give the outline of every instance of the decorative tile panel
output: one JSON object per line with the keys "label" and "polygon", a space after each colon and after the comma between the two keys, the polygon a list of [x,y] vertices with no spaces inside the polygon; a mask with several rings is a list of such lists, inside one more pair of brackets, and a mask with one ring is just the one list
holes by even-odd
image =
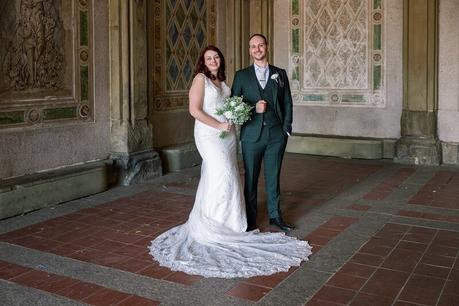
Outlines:
{"label": "decorative tile panel", "polygon": [[195,66],[197,58],[204,47],[215,42],[216,20],[216,7],[215,0],[201,0],[197,1],[185,0],[156,0],[152,3],[153,15],[153,20],[150,24],[153,28],[148,32],[152,37],[154,67],[152,73],[152,95],[154,102],[154,109],[159,111],[186,108],[188,104],[188,91],[191,85]]}
{"label": "decorative tile panel", "polygon": [[0,129],[30,126],[46,126],[78,121],[91,121],[94,107],[91,82],[93,77],[92,58],[92,0],[52,1],[36,1],[17,0],[15,1],[4,1],[0,8],[0,63]]}
{"label": "decorative tile panel", "polygon": [[384,86],[384,0],[290,0],[290,15],[290,75],[292,82],[292,91],[296,105],[370,106],[381,107],[385,106],[384,97],[385,93]]}

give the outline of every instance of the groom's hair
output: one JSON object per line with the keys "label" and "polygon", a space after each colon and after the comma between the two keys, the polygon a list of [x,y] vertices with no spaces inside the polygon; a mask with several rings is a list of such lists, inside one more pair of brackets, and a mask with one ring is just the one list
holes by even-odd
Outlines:
{"label": "groom's hair", "polygon": [[259,33],[255,33],[251,35],[249,39],[249,43],[251,39],[256,36],[261,37],[264,41],[266,46],[268,44],[267,39],[263,34]]}

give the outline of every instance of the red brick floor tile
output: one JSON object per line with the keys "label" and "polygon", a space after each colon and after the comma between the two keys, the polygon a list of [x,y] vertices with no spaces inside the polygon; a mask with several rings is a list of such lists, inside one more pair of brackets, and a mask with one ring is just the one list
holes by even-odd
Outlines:
{"label": "red brick floor tile", "polygon": [[349,262],[340,268],[339,272],[362,278],[368,278],[373,274],[376,269],[375,267],[371,266],[364,265],[352,262]]}
{"label": "red brick floor tile", "polygon": [[345,304],[349,303],[356,293],[355,291],[331,286],[325,285],[315,294],[313,298],[316,299],[332,302],[339,304]]}
{"label": "red brick floor tile", "polygon": [[435,229],[428,228],[416,226],[412,226],[408,232],[408,233],[417,234],[429,235],[433,237],[434,236],[439,232]]}
{"label": "red brick floor tile", "polygon": [[[65,243],[69,243],[74,241],[76,240],[83,239],[90,236],[91,235],[95,236],[97,234],[91,229],[87,229],[83,230],[69,231],[63,233],[60,235],[54,237],[54,240]],[[59,227],[55,229],[60,232],[61,230]]]}
{"label": "red brick floor tile", "polygon": [[322,246],[310,243],[309,243],[312,248],[312,254],[316,254],[321,248]]}
{"label": "red brick floor tile", "polygon": [[159,264],[153,261],[152,260],[153,265],[146,268],[137,272],[137,274],[143,275],[149,277],[157,279],[162,279],[171,274],[175,272],[172,271],[168,268],[159,266]]}
{"label": "red brick floor tile", "polygon": [[68,256],[71,258],[83,261],[90,262],[94,262],[99,259],[100,259],[109,255],[109,253],[99,250],[92,249],[88,248],[78,251]]}
{"label": "red brick floor tile", "polygon": [[392,240],[388,240],[379,238],[370,238],[370,239],[359,251],[359,252],[364,253],[375,255],[383,257],[387,256],[392,250],[395,245],[396,245],[396,241]]}
{"label": "red brick floor tile", "polygon": [[129,258],[125,260],[112,265],[112,267],[118,269],[134,273],[136,273],[149,267],[153,266],[152,262],[150,261],[146,261],[140,260],[133,258]]}
{"label": "red brick floor tile", "polygon": [[433,255],[437,255],[449,257],[456,257],[458,253],[459,249],[457,248],[445,246],[438,244],[437,244],[435,240],[434,240],[432,244],[430,246],[427,251],[428,254]]}
{"label": "red brick floor tile", "polygon": [[53,274],[46,278],[46,281],[36,285],[37,286],[33,286],[34,288],[53,293],[55,293],[64,289],[72,286],[77,283],[78,283],[78,281],[74,279],[62,276]]}
{"label": "red brick floor tile", "polygon": [[264,287],[257,286],[253,284],[240,283],[225,293],[227,295],[236,297],[248,300],[255,302],[259,301],[262,298],[267,294],[269,293],[271,289]]}
{"label": "red brick floor tile", "polygon": [[339,304],[327,301],[320,300],[316,299],[312,299],[306,303],[305,306],[340,306],[345,304]]}
{"label": "red brick floor tile", "polygon": [[78,300],[80,301],[87,298],[104,289],[105,288],[94,284],[83,282],[78,282],[73,285],[56,292],[56,294],[67,297],[71,299]]}
{"label": "red brick floor tile", "polygon": [[421,304],[430,305],[436,305],[445,281],[444,279],[440,279],[427,276],[416,275],[412,275],[399,296],[400,300]]}
{"label": "red brick floor tile", "polygon": [[358,218],[348,217],[338,216],[334,216],[336,217],[333,217],[321,226],[321,228],[324,228],[341,232],[342,231],[358,220]]}
{"label": "red brick floor tile", "polygon": [[416,233],[406,233],[402,239],[404,241],[416,242],[428,244],[433,240],[433,235],[428,234]]}
{"label": "red brick floor tile", "polygon": [[384,268],[401,271],[410,272],[414,269],[416,265],[420,260],[422,256],[421,252],[414,251],[396,248],[383,262],[382,267]]}
{"label": "red brick floor tile", "polygon": [[337,272],[328,280],[327,285],[357,291],[360,289],[367,280],[367,278],[364,278],[358,277],[341,272]]}
{"label": "red brick floor tile", "polygon": [[384,260],[384,258],[383,257],[359,252],[352,257],[350,261],[354,263],[362,264],[364,265],[373,266],[377,267],[377,266],[381,265]]}
{"label": "red brick floor tile", "polygon": [[49,251],[51,253],[63,256],[69,257],[69,255],[74,253],[78,251],[81,251],[85,248],[77,245],[74,245],[70,243],[71,244],[64,244],[58,247],[54,248]]}
{"label": "red brick floor tile", "polygon": [[15,277],[19,276],[23,274],[31,271],[31,269],[26,267],[19,266],[14,264],[11,264],[7,266],[0,270],[0,278],[3,279],[8,280],[14,277]]}
{"label": "red brick floor tile", "polygon": [[455,295],[459,296],[459,281],[457,280],[447,280],[444,289],[443,294],[454,295]]}
{"label": "red brick floor tile", "polygon": [[191,275],[181,272],[175,272],[163,278],[165,280],[186,285],[191,285],[200,280],[204,277],[196,275]]}
{"label": "red brick floor tile", "polygon": [[339,230],[335,230],[327,228],[323,226],[320,226],[318,229],[314,230],[311,234],[320,236],[333,238],[340,234],[342,232]]}
{"label": "red brick floor tile", "polygon": [[389,298],[387,298],[380,296],[368,294],[360,292],[352,301],[350,304],[352,306],[387,306],[392,305],[393,300]]}
{"label": "red brick floor tile", "polygon": [[447,278],[450,271],[450,269],[449,268],[431,265],[421,263],[421,264],[418,265],[414,271],[415,274],[434,277],[439,278],[445,279]]}
{"label": "red brick floor tile", "polygon": [[459,235],[456,234],[452,232],[440,231],[434,241],[435,243],[436,244],[452,248],[459,249]]}
{"label": "red brick floor tile", "polygon": [[437,305],[438,306],[448,306],[459,305],[459,295],[454,295],[442,294]]}
{"label": "red brick floor tile", "polygon": [[407,210],[399,210],[397,214],[400,216],[406,217],[417,218],[422,218],[424,217],[424,213],[415,211]]}
{"label": "red brick floor tile", "polygon": [[450,268],[453,266],[454,262],[454,258],[452,257],[438,255],[426,253],[421,260],[421,263]]}
{"label": "red brick floor tile", "polygon": [[459,281],[459,270],[453,269],[452,269],[448,277],[448,279],[453,280]]}
{"label": "red brick floor tile", "polygon": [[[154,234],[152,235],[148,235],[148,237],[146,237],[134,243],[134,245],[141,247],[143,247],[147,248],[151,245],[151,241],[157,237],[158,236]],[[159,231],[158,234],[159,236]]]}
{"label": "red brick floor tile", "polygon": [[126,246],[112,251],[113,253],[129,257],[136,257],[143,253],[147,252],[148,250],[147,248],[135,246],[133,245],[128,245]]}
{"label": "red brick floor tile", "polygon": [[129,257],[112,253],[105,253],[103,256],[91,259],[89,261],[96,264],[109,267],[113,267],[129,259]]}
{"label": "red brick floor tile", "polygon": [[389,270],[385,269],[378,269],[371,277],[365,285],[361,290],[362,292],[375,295],[382,296],[387,298],[394,299],[402,288],[404,284],[408,278],[409,274],[405,272]]}
{"label": "red brick floor tile", "polygon": [[260,276],[248,278],[248,279],[243,282],[245,283],[249,283],[269,288],[273,288],[275,287],[297,269],[297,267],[293,267],[287,272],[281,272],[266,276]]}
{"label": "red brick floor tile", "polygon": [[2,270],[3,268],[7,268],[6,267],[11,265],[11,263],[4,261],[0,260],[0,270]]}
{"label": "red brick floor tile", "polygon": [[100,250],[106,252],[113,252],[117,250],[125,247],[129,245],[128,244],[114,241],[110,240],[97,238],[98,242],[98,243],[92,246],[91,248],[98,250]]}
{"label": "red brick floor tile", "polygon": [[116,305],[118,306],[153,306],[160,305],[160,302],[152,300],[137,296],[131,296],[124,300],[120,303]]}
{"label": "red brick floor tile", "polygon": [[335,237],[330,237],[317,235],[313,233],[312,233],[308,235],[302,240],[305,240],[312,244],[322,246],[326,245],[329,241],[333,239]]}
{"label": "red brick floor tile", "polygon": [[110,305],[115,305],[125,300],[129,297],[132,295],[105,288],[101,290],[88,297],[83,299],[82,301],[89,304],[101,306]]}
{"label": "red brick floor tile", "polygon": [[44,282],[47,282],[48,280],[52,275],[47,273],[47,272],[36,270],[30,269],[30,271],[17,276],[10,279],[11,281],[30,287],[35,287]]}
{"label": "red brick floor tile", "polygon": [[412,251],[423,253],[427,248],[428,246],[428,244],[415,242],[405,241],[400,241],[397,246],[397,249],[400,249]]}
{"label": "red brick floor tile", "polygon": [[419,306],[419,304],[410,303],[405,301],[398,300],[392,305],[397,306]]}

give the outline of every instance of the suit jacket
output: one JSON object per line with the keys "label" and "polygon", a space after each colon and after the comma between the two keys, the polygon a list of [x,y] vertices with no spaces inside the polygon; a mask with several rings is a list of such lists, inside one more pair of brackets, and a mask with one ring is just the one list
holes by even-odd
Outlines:
{"label": "suit jacket", "polygon": [[[263,115],[256,113],[255,108],[256,101],[263,100],[263,90],[259,84],[255,71],[254,64],[236,72],[232,86],[232,96],[243,96],[243,101],[254,107],[252,111],[251,119],[242,125],[241,130],[241,141],[256,142],[259,138],[263,125]],[[291,133],[292,129],[292,98],[287,74],[285,70],[269,64],[269,77],[265,89],[266,91],[270,85],[271,95],[265,95],[264,100],[268,101],[268,107],[272,107],[285,133]]]}

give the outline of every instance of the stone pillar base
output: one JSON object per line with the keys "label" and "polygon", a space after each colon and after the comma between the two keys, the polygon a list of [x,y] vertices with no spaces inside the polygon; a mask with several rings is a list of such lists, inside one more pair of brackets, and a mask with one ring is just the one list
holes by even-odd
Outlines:
{"label": "stone pillar base", "polygon": [[448,164],[459,165],[459,143],[446,142],[442,142],[442,149],[443,163]]}
{"label": "stone pillar base", "polygon": [[401,137],[396,143],[395,147],[396,151],[394,161],[400,163],[420,165],[440,165],[442,158],[441,142],[434,138],[416,137]]}
{"label": "stone pillar base", "polygon": [[138,152],[128,154],[124,153],[113,153],[112,156],[116,173],[118,178],[118,184],[126,186],[147,181],[151,179],[162,175],[162,168],[161,161],[157,152],[153,150]]}

